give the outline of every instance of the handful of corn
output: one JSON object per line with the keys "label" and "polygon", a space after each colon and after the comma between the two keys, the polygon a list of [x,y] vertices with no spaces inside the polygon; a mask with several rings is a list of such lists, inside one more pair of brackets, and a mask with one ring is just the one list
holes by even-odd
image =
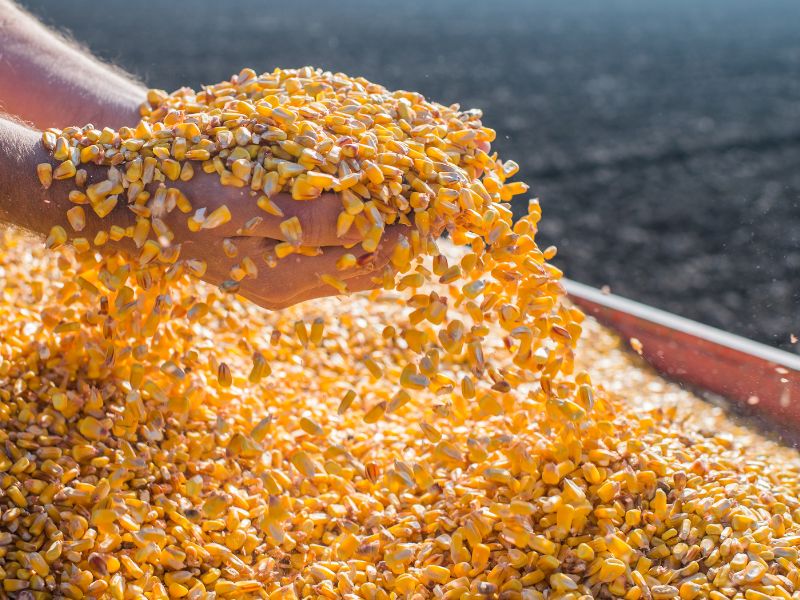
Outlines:
{"label": "handful of corn", "polygon": [[[495,134],[481,125],[479,113],[430,103],[416,93],[392,92],[366,81],[306,68],[258,75],[250,69],[202,91],[151,92],[138,127],[117,131],[75,127],[43,133],[58,165],[39,165],[43,186],[55,178],[75,179],[68,227],[53,228],[47,246],[64,248],[57,256],[11,230],[4,233],[0,267],[8,283],[0,304],[0,574],[7,594],[36,598],[629,598],[798,598],[799,456],[732,427],[720,414],[703,420],[670,403],[692,401],[626,363],[603,367],[618,351],[575,350],[584,327],[592,344],[608,337],[563,300],[559,272],[534,242],[540,207],[531,201],[527,215],[514,223],[507,202],[526,187],[506,181],[518,168],[486,151]],[[179,210],[191,234],[226,224],[238,206],[205,211],[170,182],[189,181],[197,168],[219,175],[220,183],[246,189],[265,217],[281,218],[272,199],[280,190],[309,203],[330,190],[342,198],[339,232],[358,231],[353,252],[374,253],[387,227],[403,224],[409,231],[375,279],[380,288],[344,299],[321,299],[272,314],[235,299],[238,283],[296,253],[313,253],[294,222],[282,226],[285,238],[269,256],[243,261],[218,288],[194,280],[205,266],[182,258],[166,216]],[[88,209],[101,219],[120,209],[134,214],[130,227],[111,226],[91,239],[79,238]],[[87,182],[88,164],[107,168],[107,180]],[[445,229],[454,249],[436,241]],[[327,284],[346,292],[346,283],[329,278]]]}

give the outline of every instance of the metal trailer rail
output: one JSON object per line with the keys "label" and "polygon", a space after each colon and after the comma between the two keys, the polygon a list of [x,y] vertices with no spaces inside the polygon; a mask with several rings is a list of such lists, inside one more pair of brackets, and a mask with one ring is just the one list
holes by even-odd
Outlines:
{"label": "metal trailer rail", "polygon": [[564,280],[565,288],[574,304],[625,338],[636,338],[642,343],[642,354],[645,360],[664,376],[676,382],[721,396],[731,403],[785,431],[800,432],[800,356],[770,347],[676,315],[569,280]]}

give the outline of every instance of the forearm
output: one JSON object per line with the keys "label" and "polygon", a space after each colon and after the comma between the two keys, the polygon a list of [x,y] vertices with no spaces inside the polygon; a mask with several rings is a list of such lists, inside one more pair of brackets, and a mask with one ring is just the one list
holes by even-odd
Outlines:
{"label": "forearm", "polygon": [[65,204],[68,192],[66,182],[54,182],[50,190],[45,190],[39,181],[36,172],[36,164],[52,161],[40,142],[40,134],[19,124],[0,117],[0,222],[9,223],[45,236],[53,225],[65,223]]}
{"label": "forearm", "polygon": [[42,129],[49,127],[62,127],[69,124],[83,125],[90,122],[100,126],[118,127],[133,124],[138,118],[138,105],[145,99],[146,89],[128,76],[101,62],[48,29],[8,0],[0,0],[0,106],[5,112],[16,115]]}

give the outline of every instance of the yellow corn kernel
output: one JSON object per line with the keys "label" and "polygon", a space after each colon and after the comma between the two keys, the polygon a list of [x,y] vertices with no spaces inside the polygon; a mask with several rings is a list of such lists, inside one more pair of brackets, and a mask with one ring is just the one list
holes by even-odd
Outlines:
{"label": "yellow corn kernel", "polygon": [[169,180],[174,181],[178,179],[181,173],[181,164],[176,160],[168,158],[162,160],[160,165],[160,169]]}
{"label": "yellow corn kernel", "polygon": [[223,204],[208,215],[202,223],[201,229],[212,229],[230,222],[232,216],[228,206]]}
{"label": "yellow corn kernel", "polygon": [[48,163],[41,163],[37,165],[37,173],[39,180],[41,184],[44,189],[49,189],[52,183],[53,177],[53,172],[52,165]]}
{"label": "yellow corn kernel", "polygon": [[113,195],[106,197],[91,206],[98,217],[103,218],[112,212],[117,205],[119,196]]}
{"label": "yellow corn kernel", "polygon": [[321,282],[332,287],[336,289],[338,293],[342,294],[346,294],[348,290],[346,283],[341,279],[329,274],[323,274],[319,276]]}
{"label": "yellow corn kernel", "polygon": [[385,413],[387,406],[385,402],[380,402],[372,407],[364,416],[364,422],[370,424],[375,423],[381,419]]}
{"label": "yellow corn kernel", "polygon": [[627,565],[620,560],[615,558],[609,558],[603,560],[598,576],[601,582],[611,582],[625,573],[627,569]]}
{"label": "yellow corn kernel", "polygon": [[74,231],[79,232],[84,229],[86,222],[84,209],[80,206],[74,206],[67,211],[67,220]]}
{"label": "yellow corn kernel", "polygon": [[211,156],[209,151],[205,149],[191,149],[186,152],[185,157],[188,160],[205,161],[209,160]]}
{"label": "yellow corn kernel", "polygon": [[58,180],[62,180],[69,179],[75,176],[77,170],[74,164],[71,160],[66,160],[59,165],[52,173],[52,178]]}
{"label": "yellow corn kernel", "polygon": [[303,234],[301,224],[298,218],[295,216],[281,222],[279,227],[281,232],[285,238],[286,241],[294,245],[298,246],[302,245],[302,238]]}
{"label": "yellow corn kernel", "polygon": [[269,214],[280,217],[284,217],[284,214],[277,204],[275,204],[268,196],[264,195],[258,198],[257,204],[259,208],[263,210]]}
{"label": "yellow corn kernel", "polygon": [[353,215],[346,212],[341,212],[337,218],[336,233],[337,237],[341,238],[347,234],[354,222],[355,218]]}
{"label": "yellow corn kernel", "polygon": [[226,363],[223,362],[219,364],[217,377],[219,384],[223,387],[230,387],[232,384],[232,377],[230,369]]}
{"label": "yellow corn kernel", "polygon": [[307,477],[313,477],[315,474],[317,469],[310,457],[303,451],[299,451],[291,457],[291,462],[300,473]]}
{"label": "yellow corn kernel", "polygon": [[336,266],[337,270],[345,270],[354,268],[357,264],[356,258],[353,254],[347,253],[341,256],[336,262]]}
{"label": "yellow corn kernel", "polygon": [[356,393],[352,390],[348,390],[340,402],[337,411],[338,415],[343,415],[348,409],[352,404],[356,397]]}
{"label": "yellow corn kernel", "polygon": [[67,240],[67,236],[66,232],[63,227],[59,226],[52,227],[48,236],[45,243],[46,247],[50,249],[56,248],[64,244]]}
{"label": "yellow corn kernel", "polygon": [[264,356],[259,351],[253,354],[253,366],[249,376],[249,381],[252,383],[258,383],[263,377],[268,376],[272,372]]}
{"label": "yellow corn kernel", "polygon": [[424,570],[424,576],[429,580],[435,583],[442,584],[447,583],[450,579],[450,570],[446,567],[434,565],[429,565]]}

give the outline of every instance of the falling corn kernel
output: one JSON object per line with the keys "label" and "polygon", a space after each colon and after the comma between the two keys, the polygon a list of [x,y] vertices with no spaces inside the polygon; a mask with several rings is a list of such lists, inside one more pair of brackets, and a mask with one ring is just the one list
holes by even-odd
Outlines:
{"label": "falling corn kernel", "polygon": [[381,402],[372,407],[370,410],[365,413],[364,418],[364,422],[370,424],[375,423],[380,420],[386,411],[386,402]]}
{"label": "falling corn kernel", "polygon": [[271,371],[264,355],[257,351],[253,356],[253,365],[248,379],[252,383],[257,383],[264,377],[269,375]]}
{"label": "falling corn kernel", "polygon": [[309,338],[310,342],[315,345],[319,345],[322,341],[323,336],[324,332],[324,319],[320,317],[316,317],[312,323]]}
{"label": "falling corn kernel", "polygon": [[338,293],[343,294],[347,293],[347,286],[346,282],[337,277],[326,273],[319,276],[320,281],[325,284],[330,286],[337,290]]}
{"label": "falling corn kernel", "polygon": [[298,341],[303,347],[307,346],[309,341],[308,334],[308,329],[304,321],[299,320],[294,323],[294,331]]}
{"label": "falling corn kernel", "polygon": [[337,413],[342,416],[349,409],[356,397],[356,392],[352,390],[348,390],[342,399],[337,409]]}
{"label": "falling corn kernel", "polygon": [[300,428],[307,433],[311,435],[318,436],[323,435],[324,431],[320,425],[313,420],[307,417],[302,417],[299,422]]}
{"label": "falling corn kernel", "polygon": [[50,249],[56,248],[64,244],[67,240],[67,236],[66,232],[64,228],[59,226],[52,227],[48,236],[45,243],[46,247]]}
{"label": "falling corn kernel", "polygon": [[219,364],[218,370],[217,379],[219,383],[222,387],[230,387],[232,384],[232,377],[230,369],[228,365],[224,362]]}
{"label": "falling corn kernel", "polygon": [[355,267],[357,263],[356,257],[353,254],[347,253],[337,259],[336,266],[337,270],[345,270],[350,269]]}
{"label": "falling corn kernel", "polygon": [[291,456],[291,462],[301,474],[307,477],[313,477],[316,472],[316,467],[305,451],[300,451]]}

